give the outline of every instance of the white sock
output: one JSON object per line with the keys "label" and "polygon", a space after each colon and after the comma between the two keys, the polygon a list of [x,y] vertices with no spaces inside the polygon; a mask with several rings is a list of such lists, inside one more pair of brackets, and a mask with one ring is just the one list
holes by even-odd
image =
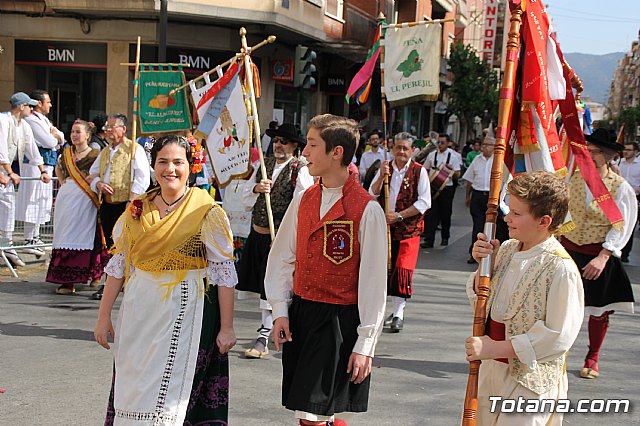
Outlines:
{"label": "white sock", "polygon": [[269,336],[273,325],[273,320],[272,311],[265,309],[261,309],[262,319],[262,325],[259,331],[259,337],[263,337],[269,340]]}
{"label": "white sock", "polygon": [[394,313],[393,316],[398,318],[403,319],[403,315],[406,304],[406,299],[399,297],[395,296],[391,296],[393,304],[393,309]]}

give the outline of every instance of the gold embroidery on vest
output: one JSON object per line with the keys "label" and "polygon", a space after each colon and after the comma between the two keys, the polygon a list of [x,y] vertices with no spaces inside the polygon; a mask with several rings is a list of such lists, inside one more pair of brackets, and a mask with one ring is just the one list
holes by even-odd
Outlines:
{"label": "gold embroidery on vest", "polygon": [[[583,178],[576,173],[572,176],[569,187],[571,196],[569,206],[572,219],[576,226],[574,230],[563,235],[574,243],[580,245],[601,243],[605,241],[606,237],[612,226],[609,220],[600,207],[595,199],[590,202],[588,206],[585,205],[586,195],[586,184]],[[612,197],[616,199],[618,191],[624,179],[611,171],[603,180]]]}
{"label": "gold embroidery on vest", "polygon": [[125,138],[120,144],[119,148],[117,149],[112,158],[110,158],[110,147],[103,148],[100,163],[100,178],[103,182],[107,168],[110,162],[110,180],[109,185],[113,188],[114,192],[111,196],[105,195],[106,201],[110,203],[120,203],[129,201],[131,182],[131,146],[133,142],[129,139]]}
{"label": "gold embroidery on vest", "polygon": [[[555,271],[562,261],[563,257],[555,253],[562,253],[562,248],[556,239],[545,243],[545,249],[539,257],[523,274],[511,298],[504,318],[495,318],[495,320],[504,321],[507,334],[506,338],[513,336],[524,334],[532,328],[536,321],[546,319],[546,302],[548,293]],[[544,362],[537,362],[535,369],[530,369],[517,358],[509,358],[509,368],[511,376],[519,383],[536,394],[541,394],[547,392],[558,385],[563,373],[564,363],[564,353],[557,358]],[[513,256],[518,250],[520,243],[516,240],[510,240],[501,247],[495,269],[495,273],[491,280],[490,294],[487,305],[487,312],[490,312],[491,306],[495,297],[495,290],[510,262]]]}

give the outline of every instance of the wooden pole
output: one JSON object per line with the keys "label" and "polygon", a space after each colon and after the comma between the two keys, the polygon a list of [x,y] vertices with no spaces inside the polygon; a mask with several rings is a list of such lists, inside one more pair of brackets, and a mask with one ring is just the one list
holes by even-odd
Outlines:
{"label": "wooden pole", "polygon": [[[242,44],[242,54],[244,58],[244,65],[250,93],[251,111],[254,127],[254,140],[259,154],[260,168],[262,179],[268,179],[261,142],[260,134],[261,134],[256,100],[253,82],[253,72],[249,55],[253,49],[248,47],[246,37],[246,29],[242,26],[240,33]],[[264,193],[266,204],[267,214],[271,239],[275,239],[275,229],[269,193]],[[268,40],[272,39],[275,40],[275,36],[270,36]]]}
{"label": "wooden pole", "polygon": [[[522,20],[522,9],[519,5],[511,14],[508,37],[504,77],[503,77],[500,94],[498,122],[494,152],[494,156],[491,173],[489,198],[484,232],[490,240],[495,238],[495,227],[502,177],[509,116],[513,102],[518,55],[520,48],[520,28]],[[481,259],[478,271],[479,277],[479,286],[473,324],[473,336],[481,336],[485,334],[486,314],[486,303],[489,295],[491,274],[492,256]],[[462,426],[475,426],[478,404],[477,396],[478,388],[478,375],[481,361],[471,361],[465,397],[462,422]]]}
{"label": "wooden pole", "polygon": [[140,61],[141,41],[141,37],[137,36],[136,59],[134,73],[134,83],[133,106],[132,113],[133,117],[132,124],[132,141],[130,157],[131,156],[130,164],[131,172],[130,193],[133,186],[134,174],[134,168],[135,154],[137,147],[137,128],[139,103],[138,99],[139,95],[139,69]]}
{"label": "wooden pole", "polygon": [[[385,54],[384,35],[382,31],[384,27],[382,24],[385,18],[384,14],[380,13],[378,17],[378,31],[380,31],[380,54],[379,58],[380,62],[381,78],[381,104],[384,140],[383,142],[384,154],[384,161],[388,161],[388,152],[387,137],[388,139],[387,124],[386,97],[384,86],[384,62]],[[388,214],[390,209],[389,202],[389,176],[385,174],[383,178],[383,188],[385,204],[385,214]],[[388,263],[387,265],[388,271],[392,271],[391,256],[391,233],[390,224],[387,223],[388,250]]]}

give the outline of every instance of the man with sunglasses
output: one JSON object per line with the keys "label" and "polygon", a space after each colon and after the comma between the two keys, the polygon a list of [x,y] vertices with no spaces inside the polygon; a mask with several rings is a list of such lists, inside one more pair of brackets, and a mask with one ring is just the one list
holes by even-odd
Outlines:
{"label": "man with sunglasses", "polygon": [[[103,148],[90,169],[90,176],[95,176],[91,184],[91,189],[102,197],[99,213],[102,228],[108,249],[113,245],[112,232],[116,222],[126,208],[127,203],[146,191],[150,183],[150,166],[143,147],[135,143],[135,152],[132,160],[132,146],[134,142],[126,137],[127,125],[127,117],[122,114],[112,114],[108,118],[103,130],[109,143],[107,147]],[[95,300],[102,299],[103,284],[98,291],[90,297]]]}
{"label": "man with sunglasses", "polygon": [[[39,103],[23,92],[17,92],[10,97],[11,110],[0,115],[0,247],[11,247],[15,221],[15,200],[14,187],[20,183],[20,176],[12,170],[12,166],[15,161],[21,166],[24,158],[39,169],[40,179],[43,183],[49,183],[51,179],[47,171],[34,139],[33,133],[30,126],[24,119],[31,114],[33,107]],[[12,248],[4,251],[7,258],[14,266],[24,266],[24,263]]]}
{"label": "man with sunglasses", "polygon": [[265,193],[270,193],[274,225],[277,229],[294,196],[305,189],[311,186],[314,182],[308,171],[305,160],[299,157],[298,151],[305,146],[304,138],[293,124],[283,123],[278,129],[267,129],[266,134],[273,139],[273,157],[264,158],[268,179],[262,179],[259,168],[255,169],[252,176],[244,188],[242,199],[245,209],[252,210],[252,228],[246,241],[243,255],[238,264],[238,282],[236,289],[260,294],[260,307],[262,314],[262,322],[258,330],[258,336],[252,347],[245,351],[245,357],[255,359],[268,355],[268,341],[273,322],[271,307],[266,299],[264,283],[267,261],[271,245],[271,239],[267,215]]}

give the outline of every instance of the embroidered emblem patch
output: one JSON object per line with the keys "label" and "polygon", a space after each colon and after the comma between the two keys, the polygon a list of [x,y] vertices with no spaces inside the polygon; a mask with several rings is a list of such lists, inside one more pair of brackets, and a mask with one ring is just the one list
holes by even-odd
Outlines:
{"label": "embroidered emblem patch", "polygon": [[353,221],[329,221],[324,224],[324,234],[323,255],[336,265],[342,264],[353,256]]}

